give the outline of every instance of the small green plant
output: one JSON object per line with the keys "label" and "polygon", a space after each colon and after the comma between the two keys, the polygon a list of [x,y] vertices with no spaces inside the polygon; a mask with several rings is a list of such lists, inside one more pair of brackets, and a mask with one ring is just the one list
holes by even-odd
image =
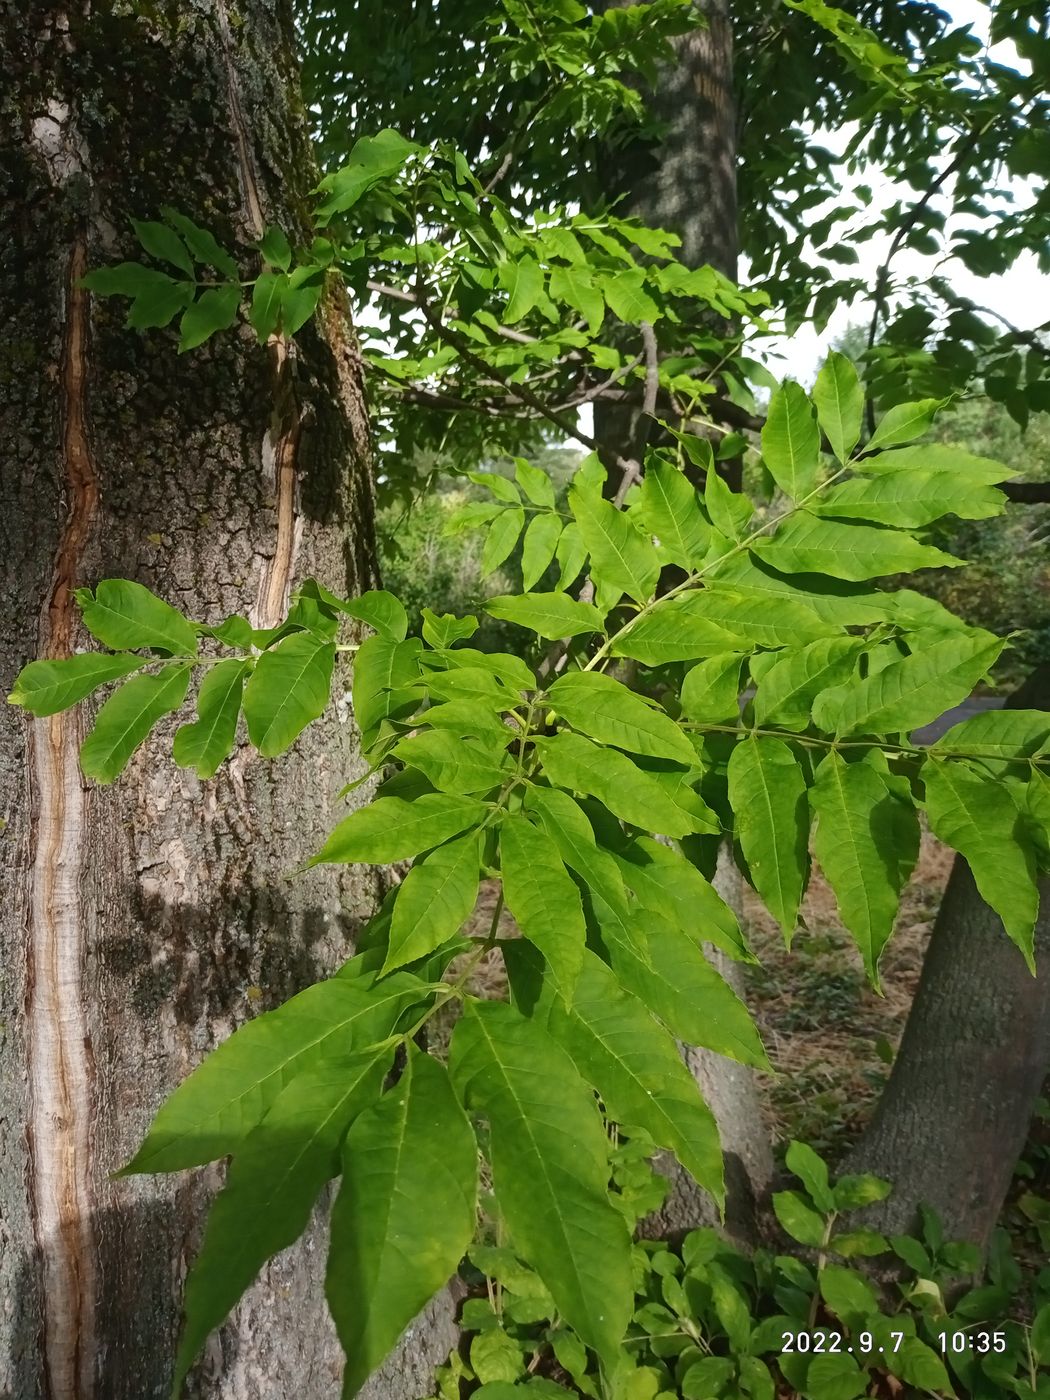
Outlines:
{"label": "small green plant", "polygon": [[[921,1236],[886,1236],[850,1223],[854,1211],[889,1194],[888,1184],[872,1176],[846,1176],[832,1182],[824,1161],[804,1143],[792,1142],[786,1160],[800,1186],[773,1196],[779,1226],[806,1257],[764,1247],[747,1256],[711,1229],[692,1230],[678,1248],[645,1239],[633,1247],[634,1308],[621,1364],[608,1388],[618,1400],[769,1400],[790,1395],[809,1400],[852,1400],[871,1395],[964,1397],[968,1400],[1042,1400],[1050,1394],[1050,1269],[1024,1295],[1004,1231],[997,1234],[984,1281],[959,1294],[959,1280],[979,1268],[975,1248],[945,1241],[934,1213],[924,1210]],[[601,1396],[603,1392],[599,1361],[558,1313],[538,1277],[505,1245],[474,1248],[460,1274],[471,1291],[460,1312],[465,1341],[437,1376],[437,1400],[505,1400]],[[647,1165],[651,1144],[640,1134],[613,1148],[613,1181],[625,1210],[638,1218],[659,1205],[665,1184]],[[881,1256],[895,1280],[880,1293],[852,1261]],[[499,1236],[498,1215],[488,1227]]]}

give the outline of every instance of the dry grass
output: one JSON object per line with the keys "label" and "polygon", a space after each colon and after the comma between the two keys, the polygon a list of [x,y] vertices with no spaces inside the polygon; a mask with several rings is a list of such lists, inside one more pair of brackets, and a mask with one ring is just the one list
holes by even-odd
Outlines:
{"label": "dry grass", "polygon": [[761,965],[748,972],[749,999],[777,1074],[763,1077],[763,1095],[771,1132],[777,1142],[799,1137],[835,1157],[862,1128],[886,1078],[914,996],[930,931],[951,867],[952,853],[924,834],[918,865],[903,896],[896,931],[882,959],[882,995],[873,990],[867,980],[859,954],[839,919],[834,896],[818,870],[814,873],[803,907],[803,924],[788,952],[777,927],[755,895],[747,889],[744,904],[745,930]]}

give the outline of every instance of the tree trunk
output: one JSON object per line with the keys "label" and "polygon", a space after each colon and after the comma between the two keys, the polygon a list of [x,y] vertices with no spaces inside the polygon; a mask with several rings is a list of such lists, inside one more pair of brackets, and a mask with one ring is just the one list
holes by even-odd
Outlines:
{"label": "tree trunk", "polygon": [[[928,948],[919,985],[893,1069],[871,1124],[845,1163],[848,1171],[872,1172],[893,1182],[893,1195],[864,1215],[875,1228],[903,1233],[913,1228],[920,1203],[935,1208],[949,1237],[986,1245],[998,1219],[1050,1060],[1050,881],[1040,882],[1041,910],[1036,929],[1037,979],[1030,974],[997,915],[981,900],[966,861],[956,857]],[[1050,668],[1040,668],[1008,702],[1008,707],[1050,709]]]}
{"label": "tree trunk", "polygon": [[[683,239],[679,255],[690,267],[708,264],[735,279],[737,264],[736,150],[732,28],[728,0],[705,0],[696,7],[706,22],[675,38],[676,63],[661,70],[655,90],[646,90],[646,103],[664,130],[660,142],[635,141],[608,159],[606,189],[624,196],[620,209],[654,226],[674,231]],[[726,1232],[743,1244],[754,1243],[758,1233],[756,1207],[765,1195],[772,1175],[772,1155],[752,1071],[703,1049],[689,1048],[684,1054],[718,1123],[726,1160],[727,1194]],[[669,1156],[657,1162],[672,1184],[664,1208],[645,1221],[645,1234],[677,1237],[696,1226],[717,1223],[713,1202]],[[615,455],[641,462],[651,426],[636,409],[599,403],[595,412],[596,437]],[[723,851],[714,883],[739,916],[741,909],[741,882],[728,851]],[[740,996],[743,992],[737,970],[712,948],[709,955]],[[614,495],[620,483],[612,479],[608,494]]]}
{"label": "tree trunk", "polygon": [[646,92],[647,106],[663,132],[657,143],[640,140],[629,143],[610,171],[615,190],[626,195],[630,212],[651,225],[675,231],[683,241],[678,257],[690,267],[708,264],[735,281],[738,261],[736,108],[733,79],[733,30],[729,0],[698,0],[696,7],[704,22],[673,39],[676,61],[661,70],[656,90]]}
{"label": "tree trunk", "polygon": [[[373,582],[372,488],[361,371],[345,306],[333,290],[295,347],[276,340],[264,350],[245,325],[180,358],[172,331],[127,332],[115,302],[92,300],[78,281],[89,267],[141,255],[128,234],[130,216],[154,220],[169,203],[244,252],[268,220],[301,235],[305,195],[314,181],[293,53],[290,7],[281,0],[246,0],[228,14],[223,0],[180,6],[0,0],[0,324],[0,595],[4,691],[27,659],[63,656],[91,642],[79,625],[70,589],[112,575],[137,579],[204,621],[241,611],[263,626],[280,617],[294,580],[313,574],[335,589],[358,591]],[[14,1400],[145,1400],[168,1395],[182,1284],[220,1171],[114,1181],[166,1094],[235,1026],[316,979],[345,957],[377,891],[360,873],[286,878],[321,842],[337,813],[336,794],[357,762],[353,726],[334,709],[279,762],[262,762],[243,746],[209,784],[171,765],[169,722],[111,790],[84,781],[76,755],[90,718],[80,711],[29,724],[7,705],[0,712],[2,799],[0,945],[0,1394]],[[316,1232],[277,1260],[212,1343],[188,1391],[206,1397],[337,1396],[342,1359],[321,1296],[323,1241]],[[434,1308],[374,1396],[414,1398],[426,1358],[442,1359],[453,1339],[448,1305]]]}

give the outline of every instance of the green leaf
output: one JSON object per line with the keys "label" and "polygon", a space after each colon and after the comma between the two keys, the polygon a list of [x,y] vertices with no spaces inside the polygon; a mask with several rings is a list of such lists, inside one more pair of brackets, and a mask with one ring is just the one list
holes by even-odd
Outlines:
{"label": "green leaf", "polygon": [[349,616],[365,623],[376,631],[379,636],[394,642],[400,642],[406,638],[408,629],[408,617],[403,604],[392,594],[384,590],[370,590],[357,597],[349,600],[335,599],[340,610]]}
{"label": "green leaf", "polygon": [[1050,744],[1050,713],[1039,710],[1021,710],[1003,709],[978,714],[951,727],[930,749],[936,756],[948,756],[955,752],[970,757],[997,760],[1027,758],[1046,751]]}
{"label": "green leaf", "polygon": [[652,757],[665,758],[692,768],[696,762],[695,751],[686,736],[669,717],[612,677],[594,671],[566,673],[547,690],[550,706],[576,729],[600,742]]}
{"label": "green leaf", "polygon": [[594,490],[574,485],[569,492],[569,504],[591,558],[591,570],[597,582],[617,589],[643,604],[653,593],[660,571],[659,559],[652,543],[641,534],[626,515]]}
{"label": "green leaf", "polygon": [[753,961],[744,942],[736,916],[714,888],[680,851],[643,835],[624,845],[616,860],[625,881],[634,893],[642,906],[661,915],[694,941],[710,942],[736,960]]}
{"label": "green leaf", "polygon": [[382,970],[384,974],[425,956],[450,940],[468,919],[477,901],[480,861],[478,832],[471,832],[435,849],[424,859],[414,865],[398,889],[392,913],[388,952]]}
{"label": "green leaf", "polygon": [[865,397],[855,366],[849,358],[839,352],[831,351],[816,379],[812,395],[817,409],[818,422],[826,435],[837,460],[843,464],[847,463],[860,438],[862,428]]}
{"label": "green leaf", "polygon": [[[509,775],[512,767],[510,757],[498,743],[475,737],[460,738],[446,730],[433,730],[405,739],[396,745],[393,752],[405,764],[421,771],[439,792],[465,794],[485,792],[502,785]],[[507,740],[512,736],[508,729]]]}
{"label": "green leaf", "polygon": [[359,648],[354,659],[352,697],[354,715],[361,733],[363,749],[367,752],[375,742],[379,727],[384,719],[408,715],[418,707],[419,698],[416,684],[419,680],[422,645],[417,637],[395,642],[385,635],[368,638]]}
{"label": "green leaf", "polygon": [[968,486],[949,472],[928,473],[915,471],[910,473],[898,472],[874,478],[857,477],[831,490],[809,508],[817,515],[867,521],[882,525],[909,528],[919,528],[948,515],[969,519],[985,519],[1002,514],[1005,507],[1005,496],[991,486]]}
{"label": "green leaf", "polygon": [[759,539],[751,547],[754,552],[776,569],[789,573],[818,573],[850,581],[859,581],[890,574],[934,567],[957,567],[961,561],[931,546],[921,544],[909,535],[893,530],[823,519],[804,511],[798,511],[782,521],[772,539]]}
{"label": "green leaf", "polygon": [[656,779],[617,751],[603,748],[576,734],[564,732],[549,738],[537,740],[536,745],[547,777],[554,785],[596,797],[621,819],[643,829],[675,837],[709,829],[709,824],[692,818],[667,795]]}
{"label": "green leaf", "polygon": [[514,549],[525,523],[524,510],[520,507],[513,507],[505,510],[494,518],[486,534],[482,551],[481,568],[483,575],[492,574],[505,562]]}
{"label": "green leaf", "polygon": [[238,284],[205,290],[184,312],[180,325],[179,354],[198,347],[215,334],[225,330],[235,323],[240,305],[241,293]]}
{"label": "green leaf", "polygon": [[524,591],[529,592],[544,574],[554,558],[555,552],[562,530],[562,522],[559,516],[552,514],[538,514],[531,520],[524,536],[521,565]]}
{"label": "green leaf", "polygon": [[580,312],[592,334],[596,334],[600,329],[605,316],[605,304],[601,293],[595,286],[590,268],[584,266],[554,266],[551,270],[549,281],[549,294],[552,300],[559,301]]}
{"label": "green leaf", "polygon": [[647,529],[657,538],[662,549],[671,561],[688,570],[695,568],[705,557],[710,543],[711,531],[701,512],[696,491],[683,474],[671,463],[652,453],[647,461],[638,502],[638,511]]}
{"label": "green leaf", "polygon": [[862,1369],[851,1355],[839,1353],[827,1353],[798,1359],[807,1361],[805,1376],[805,1394],[813,1400],[855,1400],[869,1393],[870,1378],[868,1372]]}
{"label": "green leaf", "polygon": [[1033,933],[1039,902],[1035,854],[1025,833],[1022,810],[1006,786],[974,771],[963,762],[928,760],[923,766],[927,816],[934,835],[966,859],[983,900],[999,915],[1010,938],[1020,949],[1030,970],[1035,973]]}
{"label": "green leaf", "polygon": [[823,1243],[825,1232],[825,1219],[807,1203],[796,1191],[773,1193],[772,1201],[775,1215],[782,1227],[792,1239],[804,1245],[818,1247]]}
{"label": "green leaf", "polygon": [[584,1078],[596,1086],[611,1119],[642,1128],[656,1144],[674,1152],[682,1166],[712,1195],[721,1208],[724,1202],[723,1164],[717,1126],[671,1036],[657,1024],[641,1002],[621,985],[610,969],[591,952],[586,952],[571,1009],[565,1009],[552,997],[545,1008],[546,1028],[568,1051]]}
{"label": "green leaf", "polygon": [[709,658],[690,668],[684,678],[679,696],[683,714],[688,720],[705,724],[726,724],[738,722],[740,714],[740,673],[743,656],[737,652]]}
{"label": "green leaf", "polygon": [[615,637],[610,650],[614,656],[625,656],[653,666],[717,655],[740,648],[741,637],[704,614],[704,606],[697,607],[698,594],[689,594],[659,603],[630,623],[627,629]]}
{"label": "green leaf", "polygon": [[944,400],[926,399],[916,402],[899,405],[888,410],[879,423],[873,436],[866,445],[865,453],[909,443],[923,436],[929,430],[938,411],[944,405]]}
{"label": "green leaf", "polygon": [[903,800],[867,761],[848,763],[834,751],[822,760],[809,796],[815,818],[814,853],[835,895],[842,920],[857,944],[870,979],[877,987],[879,958],[892,933],[902,888],[917,860],[920,834],[917,813],[909,800]]}
{"label": "green leaf", "polygon": [[805,780],[799,762],[787,744],[777,739],[762,737],[745,739],[735,746],[728,764],[729,798],[735,816],[735,832],[748,864],[750,879],[790,943],[808,876],[808,845],[809,825]]}
{"label": "green leaf", "polygon": [[541,951],[548,964],[560,992],[567,1003],[571,1003],[584,952],[586,931],[579,891],[565,869],[554,841],[522,816],[509,815],[500,826],[500,858],[504,898],[523,935]]}
{"label": "green leaf", "polygon": [[446,1071],[434,1058],[411,1050],[402,1079],[373,1107],[356,1118],[344,1142],[342,1185],[333,1209],[325,1293],[347,1359],[342,1395],[351,1398],[395,1345],[404,1329],[456,1270],[475,1232],[477,1190],[477,1148],[471,1126],[455,1098]]}
{"label": "green leaf", "polygon": [[[519,695],[506,687],[492,671],[478,667],[469,666],[445,671],[429,671],[419,682],[419,688],[432,699],[457,700],[467,700],[483,704],[494,711],[503,711],[513,707],[519,703]],[[511,737],[508,731],[505,741]]]}
{"label": "green leaf", "polygon": [[828,1169],[826,1164],[810,1146],[793,1140],[789,1145],[785,1158],[785,1163],[791,1173],[801,1180],[818,1211],[829,1213],[836,1209],[836,1201],[830,1186]]}
{"label": "green leaf", "polygon": [[704,504],[715,528],[729,540],[741,541],[754,511],[751,501],[741,493],[732,490],[712,465],[707,471],[704,494]]}
{"label": "green leaf", "polygon": [[803,604],[825,621],[843,626],[863,626],[884,621],[893,614],[896,604],[895,595],[876,591],[870,586],[859,586],[821,575],[811,575],[794,578],[784,576],[745,553],[718,560],[712,567],[717,585],[724,584],[737,592],[762,601],[769,607],[778,606],[786,598]]}
{"label": "green leaf", "polygon": [[378,983],[371,973],[355,979],[335,977],[306,989],[275,1010],[255,1017],[223,1042],[176,1089],[158,1110],[146,1139],[122,1174],[177,1171],[238,1152],[288,1084],[306,1072],[341,1064],[356,1049],[367,1049],[387,1037],[400,1015],[421,1002],[429,989],[414,976],[401,972]]}
{"label": "green leaf", "polygon": [[811,401],[800,385],[787,380],[772,396],[765,425],[761,436],[763,460],[777,484],[788,497],[798,502],[813,492],[818,484],[820,457],[820,437]]}
{"label": "green leaf", "polygon": [[468,1002],[452,1036],[451,1075],[469,1110],[485,1115],[490,1125],[491,1158],[496,1199],[518,1253],[539,1273],[568,1324],[611,1366],[616,1357],[632,1311],[631,1241],[625,1220],[608,1199],[607,1139],[595,1099],[568,1056],[542,1029],[502,1002]]}
{"label": "green leaf", "polygon": [[515,459],[515,480],[527,497],[534,505],[546,510],[554,510],[556,504],[553,484],[548,473],[534,466],[521,457]]}
{"label": "green leaf", "polygon": [[464,737],[477,737],[486,739],[491,743],[506,742],[514,734],[499,714],[494,713],[488,700],[479,703],[471,699],[455,699],[438,705],[431,705],[420,717],[420,723],[424,720],[431,726],[447,729]]}
{"label": "green leaf", "polygon": [[240,277],[238,265],[232,255],[221,246],[210,231],[200,227],[185,215],[168,206],[162,206],[161,211],[165,221],[181,235],[196,262],[208,266],[234,280]]}
{"label": "green leaf", "polygon": [[536,260],[528,255],[523,255],[514,262],[506,261],[500,264],[498,271],[500,284],[509,296],[503,319],[505,325],[515,325],[533,310],[543,295],[544,279],[542,271]]}
{"label": "green leaf", "polygon": [[464,796],[436,793],[422,795],[410,801],[394,797],[377,799],[368,806],[355,811],[333,830],[321,852],[309,864],[362,862],[380,864],[411,858],[444,842],[473,826],[480,826],[489,810],[482,802]]}
{"label": "green leaf", "polygon": [[826,1265],[820,1270],[819,1279],[820,1293],[828,1307],[844,1322],[851,1326],[862,1326],[868,1316],[879,1311],[879,1301],[870,1284],[856,1271],[836,1265]]}
{"label": "green leaf", "polygon": [[57,660],[41,660],[28,663],[20,672],[8,697],[8,702],[23,707],[39,718],[69,709],[102,685],[130,674],[147,664],[147,659],[137,655],[88,652]]}
{"label": "green leaf", "polygon": [[80,747],[80,764],[85,775],[101,783],[109,783],[121,773],[135,751],[145,740],[156,723],[165,715],[178,708],[186,697],[190,676],[189,665],[172,665],[164,666],[158,673],[138,675],[125,682],[102,706],[89,733]]}
{"label": "green leaf", "polygon": [[643,269],[633,268],[623,270],[602,279],[602,286],[609,308],[618,319],[628,324],[637,325],[643,322],[654,323],[660,317],[660,308],[644,289],[646,275]]}
{"label": "green leaf", "polygon": [[282,299],[288,285],[287,274],[263,271],[257,279],[253,291],[252,300],[249,312],[249,320],[260,343],[265,343],[276,331],[280,320]]}
{"label": "green leaf", "polygon": [[521,1348],[513,1338],[499,1327],[495,1327],[474,1337],[470,1346],[470,1363],[478,1380],[484,1383],[481,1388],[482,1400],[498,1400],[502,1392],[506,1400],[520,1400],[514,1382],[525,1373],[525,1363]]}
{"label": "green leaf", "polygon": [[128,328],[141,330],[166,327],[175,316],[189,306],[194,298],[195,287],[193,283],[168,278],[163,274],[158,274],[150,285],[143,285],[136,294],[125,321]]}
{"label": "green leaf", "polygon": [[[182,281],[177,281],[166,274],[137,262],[124,262],[94,269],[80,279],[80,285],[102,296],[121,295],[134,299],[143,294],[167,293],[174,285],[184,289],[188,285]],[[189,290],[192,296],[192,286]]]}
{"label": "green leaf", "polygon": [[203,1243],[185,1285],[185,1322],[175,1367],[174,1390],[176,1397],[209,1332],[222,1323],[266,1261],[290,1245],[305,1231],[321,1188],[338,1170],[340,1141],[353,1119],[379,1096],[393,1049],[378,1052],[371,1050],[298,1075],[276,1098],[263,1120],[248,1134],[227,1171],[225,1185],[211,1206]]}
{"label": "green leaf", "polygon": [[532,786],[527,790],[525,801],[527,811],[535,816],[557,847],[562,860],[590,887],[601,892],[606,900],[622,909],[625,915],[627,907],[625,890],[616,863],[608,853],[596,845],[593,829],[585,813],[567,793],[555,788]]}
{"label": "green leaf", "polygon": [[177,234],[165,224],[153,221],[142,221],[133,218],[131,221],[140,244],[151,256],[175,266],[192,278],[194,274],[193,263],[184,244]]}
{"label": "green leaf", "polygon": [[459,648],[423,656],[425,662],[443,665],[446,669],[487,669],[513,691],[518,692],[538,690],[538,684],[535,676],[520,657],[511,653],[483,652],[467,648]]}
{"label": "green leaf", "polygon": [[527,596],[507,595],[489,599],[484,610],[495,618],[512,622],[536,632],[547,639],[554,640],[603,631],[602,614],[592,604],[579,602],[559,593],[532,593]]}
{"label": "green leaf", "polygon": [[287,236],[279,226],[271,225],[266,230],[258,246],[263,257],[268,263],[286,273],[291,265],[292,251]]}
{"label": "green leaf", "polygon": [[575,581],[583,569],[587,556],[587,549],[576,521],[571,521],[563,528],[555,553],[555,558],[560,570],[557,586],[558,590],[563,590]]}
{"label": "green leaf", "polygon": [[906,732],[926,724],[969,697],[976,683],[991,669],[1005,645],[1003,640],[977,628],[965,633],[915,632],[909,639],[913,652],[862,680],[852,680],[821,693],[812,705],[814,722],[827,732],[843,735],[856,732],[878,734]]}
{"label": "green leaf", "polygon": [[315,221],[319,227],[325,226],[333,216],[354,206],[368,191],[401,171],[413,153],[422,149],[391,129],[385,129],[373,136],[362,137],[356,141],[345,165],[323,179],[318,186],[318,192],[326,195],[315,211]]}
{"label": "green leaf", "polygon": [[846,685],[854,672],[864,642],[855,638],[821,638],[800,649],[769,657],[772,663],[757,676],[758,688],[754,703],[755,722],[760,726],[776,725],[791,730],[803,730],[810,726],[815,698],[821,693],[834,687]]}
{"label": "green leaf", "polygon": [[210,778],[233,749],[248,662],[240,659],[230,659],[220,663],[209,671],[201,685],[197,701],[198,720],[180,726],[173,740],[173,760],[181,767],[194,767],[200,779]]}
{"label": "green leaf", "polygon": [[934,1351],[916,1337],[906,1337],[901,1345],[900,1355],[895,1357],[894,1371],[909,1384],[929,1393],[953,1395],[954,1391],[944,1363]]}
{"label": "green leaf", "polygon": [[838,631],[836,624],[825,622],[803,602],[784,597],[772,606],[763,598],[717,587],[688,593],[657,605],[633,623],[613,647],[614,654],[628,655],[652,665],[730,651],[750,650],[757,646],[797,646]]}
{"label": "green leaf", "polygon": [[1016,474],[1015,469],[987,458],[975,455],[957,447],[937,443],[917,445],[880,453],[872,457],[864,457],[853,464],[853,469],[866,475],[881,475],[887,473],[933,472],[950,474],[959,482],[960,489],[969,490],[976,486],[991,485],[1007,480]]}
{"label": "green leaf", "polygon": [[288,749],[305,727],[321,715],[328,704],[335,657],[335,645],[306,632],[290,635],[261,654],[244,690],[243,705],[249,737],[262,756],[274,757]]}
{"label": "green leaf", "polygon": [[92,593],[88,590],[77,590],[76,596],[85,626],[97,639],[113,649],[152,648],[176,655],[193,656],[197,648],[196,634],[192,625],[178,611],[140,584],[122,579],[108,579],[100,582]]}
{"label": "green leaf", "polygon": [[496,471],[476,471],[467,473],[468,479],[477,485],[487,490],[499,501],[515,506],[520,505],[521,501],[521,496],[516,484]]}
{"label": "green leaf", "polygon": [[422,631],[424,640],[435,649],[451,648],[456,642],[469,639],[477,632],[479,624],[475,616],[458,617],[453,614],[437,614],[425,607],[420,610],[423,621]]}
{"label": "green leaf", "polygon": [[770,1068],[759,1034],[747,1009],[702,952],[692,936],[684,935],[666,920],[648,910],[631,911],[627,922],[598,894],[591,899],[611,965],[622,984],[637,996],[679,1039],[762,1069]]}

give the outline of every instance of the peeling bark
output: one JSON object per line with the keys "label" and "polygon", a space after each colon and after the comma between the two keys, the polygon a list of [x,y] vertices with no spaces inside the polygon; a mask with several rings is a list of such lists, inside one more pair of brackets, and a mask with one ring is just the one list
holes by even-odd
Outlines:
{"label": "peeling bark", "polygon": [[[78,624],[70,589],[111,576],[135,578],[202,620],[251,611],[262,624],[277,619],[296,580],[313,575],[335,590],[357,592],[374,584],[372,484],[361,372],[345,299],[333,291],[295,342],[259,347],[245,325],[180,358],[172,331],[125,331],[123,305],[91,298],[77,283],[87,267],[140,256],[128,225],[171,204],[213,232],[254,270],[250,244],[268,221],[299,237],[312,171],[292,49],[290,9],[280,0],[246,0],[228,15],[220,0],[143,6],[103,0],[67,11],[44,0],[0,0],[0,451],[0,654],[5,694],[24,662],[92,645]],[[168,1396],[181,1290],[221,1168],[170,1177],[109,1179],[134,1151],[160,1102],[221,1038],[341,962],[378,892],[359,871],[288,879],[343,810],[335,795],[361,765],[345,707],[335,707],[280,762],[262,762],[244,745],[209,784],[171,765],[168,721],[112,789],[96,790],[81,777],[76,752],[91,715],[81,711],[30,724],[13,707],[0,706],[0,1258],[0,1394],[15,1400],[143,1400]],[[275,1261],[208,1349],[187,1393],[211,1397],[338,1396],[341,1356],[322,1301],[323,1233],[317,1229]],[[412,1400],[429,1363],[443,1358],[453,1341],[448,1299],[433,1307],[372,1394],[375,1400]]]}

